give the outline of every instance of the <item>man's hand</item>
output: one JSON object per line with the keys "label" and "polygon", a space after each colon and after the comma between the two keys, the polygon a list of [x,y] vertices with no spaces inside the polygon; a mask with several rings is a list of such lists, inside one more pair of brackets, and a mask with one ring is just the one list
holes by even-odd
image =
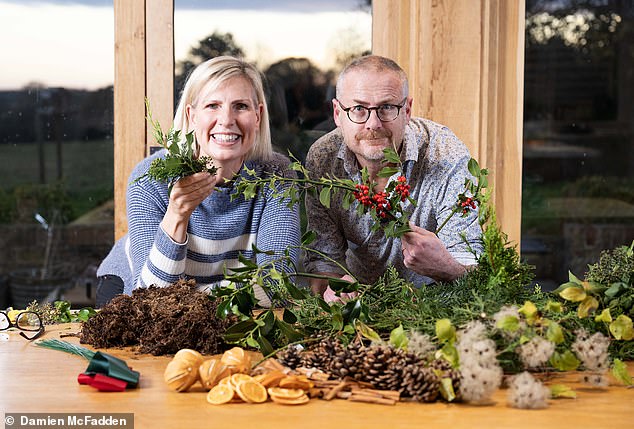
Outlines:
{"label": "man's hand", "polygon": [[[337,296],[336,292],[328,286],[325,291],[323,295],[324,300],[328,303],[339,302],[337,303],[342,303],[346,300],[352,299],[358,296],[358,292],[354,292],[346,293],[342,292]],[[340,279],[352,283],[357,281],[349,275],[344,275]]]}
{"label": "man's hand", "polygon": [[401,241],[404,264],[407,268],[417,273],[431,278],[437,281],[451,281],[461,276],[466,271],[466,267],[456,261],[446,248],[443,242],[433,233],[417,226],[410,222],[410,226],[411,232],[406,233],[401,237]]}

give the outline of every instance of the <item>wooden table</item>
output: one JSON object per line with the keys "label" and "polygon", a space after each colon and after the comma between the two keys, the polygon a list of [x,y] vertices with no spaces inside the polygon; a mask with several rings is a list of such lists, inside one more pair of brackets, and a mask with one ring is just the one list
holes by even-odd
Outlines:
{"label": "wooden table", "polygon": [[[86,369],[88,361],[78,356],[34,346],[14,332],[3,331],[8,337],[0,341],[0,408],[4,422],[4,413],[30,412],[49,413],[135,413],[135,428],[201,428],[206,427],[239,429],[246,428],[374,428],[412,428],[417,427],[450,429],[471,428],[499,429],[504,428],[634,429],[634,390],[615,384],[604,390],[582,388],[576,381],[580,375],[572,373],[561,374],[550,382],[567,384],[577,391],[577,399],[551,400],[548,408],[541,410],[520,410],[506,406],[506,391],[500,390],[494,395],[494,405],[478,406],[438,402],[432,404],[402,403],[392,406],[352,403],[342,400],[327,401],[315,399],[303,406],[285,406],[269,402],[257,405],[245,404],[210,405],[205,401],[206,392],[201,389],[179,394],[168,389],[163,381],[163,370],[171,358],[136,354],[130,350],[111,349],[103,351],[117,356],[141,373],[139,388],[116,393],[99,392],[92,387],[79,385],[76,380],[78,374]],[[78,325],[48,326],[44,338],[60,338],[60,333],[77,332]],[[78,344],[78,338],[61,338]],[[634,374],[634,363],[629,363],[630,374]]]}

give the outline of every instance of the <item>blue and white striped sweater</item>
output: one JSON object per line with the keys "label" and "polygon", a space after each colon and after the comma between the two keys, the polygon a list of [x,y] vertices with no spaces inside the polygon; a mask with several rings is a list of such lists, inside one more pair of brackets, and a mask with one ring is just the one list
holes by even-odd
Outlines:
{"label": "blue and white striped sweater", "polygon": [[[167,185],[145,177],[132,183],[135,179],[144,175],[154,159],[166,155],[164,149],[140,162],[132,172],[127,194],[127,208],[133,278],[133,287],[145,287],[149,285],[165,286],[181,278],[194,278],[199,285],[215,285],[223,279],[223,269],[239,267],[238,253],[262,265],[283,254],[287,247],[299,245],[300,238],[299,211],[297,204],[290,208],[287,201],[280,201],[267,186],[260,190],[254,199],[245,200],[242,196],[231,200],[234,187],[218,188],[192,213],[188,227],[188,237],[186,243],[175,243],[160,227],[169,201]],[[287,158],[276,153],[272,160],[267,162],[250,161],[245,163],[248,168],[255,170],[259,177],[268,173],[289,174]],[[260,254],[255,257],[251,247],[254,243],[258,249],[275,251],[275,256]],[[296,248],[289,251],[294,264],[298,261],[299,253]],[[291,267],[278,266],[280,270],[290,271]]]}

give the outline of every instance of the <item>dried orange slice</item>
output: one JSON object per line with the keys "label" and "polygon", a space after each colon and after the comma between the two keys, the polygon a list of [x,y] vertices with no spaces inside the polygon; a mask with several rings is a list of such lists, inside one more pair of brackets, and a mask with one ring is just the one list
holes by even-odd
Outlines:
{"label": "dried orange slice", "polygon": [[285,373],[275,370],[277,371],[272,371],[267,373],[256,376],[256,380],[260,382],[264,387],[277,387],[280,381],[286,377]]}
{"label": "dried orange slice", "polygon": [[306,403],[310,401],[310,398],[306,395],[305,394],[297,398],[291,399],[290,399],[281,398],[272,396],[271,399],[276,403],[284,405],[301,405]]}
{"label": "dried orange slice", "polygon": [[291,389],[297,389],[308,390],[313,387],[314,387],[314,383],[310,381],[307,377],[303,376],[287,376],[279,381],[279,387]]}
{"label": "dried orange slice", "polygon": [[235,373],[230,376],[230,381],[231,385],[235,388],[236,387],[241,383],[247,381],[254,381],[252,377],[250,375],[241,373]]}
{"label": "dried orange slice", "polygon": [[303,395],[305,395],[304,391],[300,389],[291,389],[276,387],[268,387],[268,392],[271,398],[286,399],[295,399],[299,398]]}
{"label": "dried orange slice", "polygon": [[234,395],[234,390],[230,386],[218,384],[209,391],[207,395],[207,402],[214,405],[224,404],[229,402],[233,399]]}
{"label": "dried orange slice", "polygon": [[266,388],[259,383],[255,381],[251,380],[252,381],[244,381],[239,384],[236,388],[237,393],[245,402],[252,403],[261,403],[266,401],[268,397],[267,393]]}

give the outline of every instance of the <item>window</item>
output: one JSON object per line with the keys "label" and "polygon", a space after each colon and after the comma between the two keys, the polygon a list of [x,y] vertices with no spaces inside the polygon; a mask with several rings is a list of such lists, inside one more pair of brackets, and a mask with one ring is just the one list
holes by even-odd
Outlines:
{"label": "window", "polygon": [[581,278],[587,270],[587,265],[597,261],[601,251],[632,243],[634,237],[634,106],[631,101],[634,95],[632,71],[634,64],[634,11],[631,2],[603,1],[569,1],[549,2],[526,0],[526,25],[522,237],[522,256],[536,266],[537,281],[545,288],[555,287],[568,280],[568,269]]}
{"label": "window", "polygon": [[113,7],[110,1],[23,1],[0,0],[3,19],[0,35],[5,42],[2,57],[3,76],[0,86],[0,166],[4,177],[0,185],[0,233],[5,240],[0,253],[0,309],[10,305],[23,308],[32,300],[63,296],[77,305],[91,304],[94,296],[94,269],[111,247],[113,238],[113,100],[114,58]]}

